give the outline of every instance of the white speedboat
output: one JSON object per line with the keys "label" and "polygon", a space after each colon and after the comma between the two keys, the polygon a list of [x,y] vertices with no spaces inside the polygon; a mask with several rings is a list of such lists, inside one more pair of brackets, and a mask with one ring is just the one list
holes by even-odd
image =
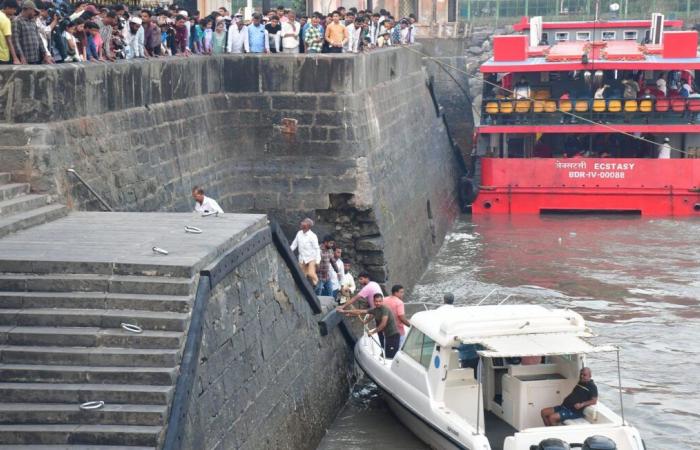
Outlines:
{"label": "white speedboat", "polygon": [[[434,449],[511,450],[557,449],[584,447],[592,449],[641,450],[645,448],[638,430],[626,423],[622,417],[600,402],[584,409],[584,417],[564,422],[563,426],[544,427],[541,415],[541,409],[560,405],[578,382],[580,369],[585,366],[586,355],[593,352],[618,351],[614,346],[595,346],[583,339],[591,335],[580,315],[570,310],[551,310],[535,305],[499,305],[462,307],[444,306],[434,310],[416,313],[410,320],[412,326],[400,351],[391,360],[385,357],[376,337],[362,336],[355,346],[355,357],[358,364],[383,391],[391,410],[410,430]],[[478,344],[477,369],[460,367],[458,347],[463,344]]]}

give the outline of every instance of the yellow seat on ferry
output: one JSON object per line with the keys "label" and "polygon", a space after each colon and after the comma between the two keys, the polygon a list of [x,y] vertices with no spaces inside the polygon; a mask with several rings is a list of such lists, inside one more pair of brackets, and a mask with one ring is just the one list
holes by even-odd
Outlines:
{"label": "yellow seat on ferry", "polygon": [[587,112],[589,107],[589,103],[588,100],[577,100],[575,101],[575,105],[574,107],[576,112],[581,113]]}
{"label": "yellow seat on ferry", "polygon": [[488,114],[498,114],[499,111],[499,107],[498,102],[490,101],[492,102],[487,102],[485,108],[485,112]]}
{"label": "yellow seat on ferry", "polygon": [[624,104],[624,108],[625,112],[637,112],[638,110],[638,104],[636,100],[625,100]]}
{"label": "yellow seat on ferry", "polygon": [[648,113],[653,111],[653,104],[652,100],[649,99],[639,100],[639,111],[642,112]]}
{"label": "yellow seat on ferry", "polygon": [[609,100],[608,105],[608,112],[617,113],[622,111],[622,102],[619,100]]}
{"label": "yellow seat on ferry", "polygon": [[548,90],[539,90],[535,91],[534,96],[533,96],[535,100],[544,100],[549,99],[550,95]]}
{"label": "yellow seat on ferry", "polygon": [[545,111],[545,101],[541,100],[535,100],[533,103],[533,112],[536,113],[541,113]]}
{"label": "yellow seat on ferry", "polygon": [[531,104],[531,100],[517,100],[515,103],[515,109],[516,113],[525,113],[529,112]]}
{"label": "yellow seat on ferry", "polygon": [[597,113],[601,113],[605,112],[606,108],[606,100],[604,99],[594,99],[593,101],[592,110]]}
{"label": "yellow seat on ferry", "polygon": [[571,112],[573,108],[572,101],[570,100],[560,100],[559,103],[559,107],[560,111],[565,112]]}
{"label": "yellow seat on ferry", "polygon": [[556,112],[557,110],[557,102],[554,100],[547,100],[546,102],[545,100],[544,108],[545,112],[550,113]]}
{"label": "yellow seat on ferry", "polygon": [[500,103],[500,107],[499,112],[502,114],[509,114],[513,113],[513,102],[511,101],[503,101]]}

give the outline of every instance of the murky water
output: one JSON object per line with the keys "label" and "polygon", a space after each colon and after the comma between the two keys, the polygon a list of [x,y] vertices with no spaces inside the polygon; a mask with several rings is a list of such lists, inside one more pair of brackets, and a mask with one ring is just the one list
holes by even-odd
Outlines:
{"label": "murky water", "polygon": [[[464,218],[458,223],[414,291],[411,300],[439,301],[445,292],[452,292],[459,303],[475,303],[497,287],[487,302],[498,302],[511,293],[510,303],[535,303],[557,307],[571,307],[583,315],[598,335],[597,342],[621,345],[624,416],[640,429],[649,449],[700,449],[700,288],[700,221],[624,217],[553,216],[549,217],[514,217]],[[427,447],[396,422],[368,383],[356,388],[347,405],[319,448],[325,450],[356,449],[423,449]],[[603,401],[619,412],[616,363],[612,354],[588,358]]]}

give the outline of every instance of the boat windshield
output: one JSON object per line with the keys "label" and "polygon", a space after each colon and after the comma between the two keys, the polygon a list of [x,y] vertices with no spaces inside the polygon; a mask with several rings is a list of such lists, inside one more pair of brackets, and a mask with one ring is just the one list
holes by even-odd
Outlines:
{"label": "boat windshield", "polygon": [[[482,337],[477,341],[485,348],[477,352],[480,356],[489,358],[506,357],[547,356],[556,355],[582,354],[617,351],[617,347],[610,345],[603,345],[597,346],[589,343],[576,334],[566,333],[535,333],[531,334],[487,337]],[[468,341],[462,340],[464,344],[475,343],[472,338]]]}

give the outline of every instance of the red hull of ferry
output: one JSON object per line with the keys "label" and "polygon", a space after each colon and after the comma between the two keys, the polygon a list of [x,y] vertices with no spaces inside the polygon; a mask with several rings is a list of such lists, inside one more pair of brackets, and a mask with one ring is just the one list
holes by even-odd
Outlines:
{"label": "red hull of ferry", "polygon": [[517,159],[483,158],[481,187],[472,207],[473,214],[539,214],[545,212],[573,212],[577,211],[608,212],[632,212],[653,216],[700,216],[700,159],[670,159],[666,160],[625,158],[605,159]]}

